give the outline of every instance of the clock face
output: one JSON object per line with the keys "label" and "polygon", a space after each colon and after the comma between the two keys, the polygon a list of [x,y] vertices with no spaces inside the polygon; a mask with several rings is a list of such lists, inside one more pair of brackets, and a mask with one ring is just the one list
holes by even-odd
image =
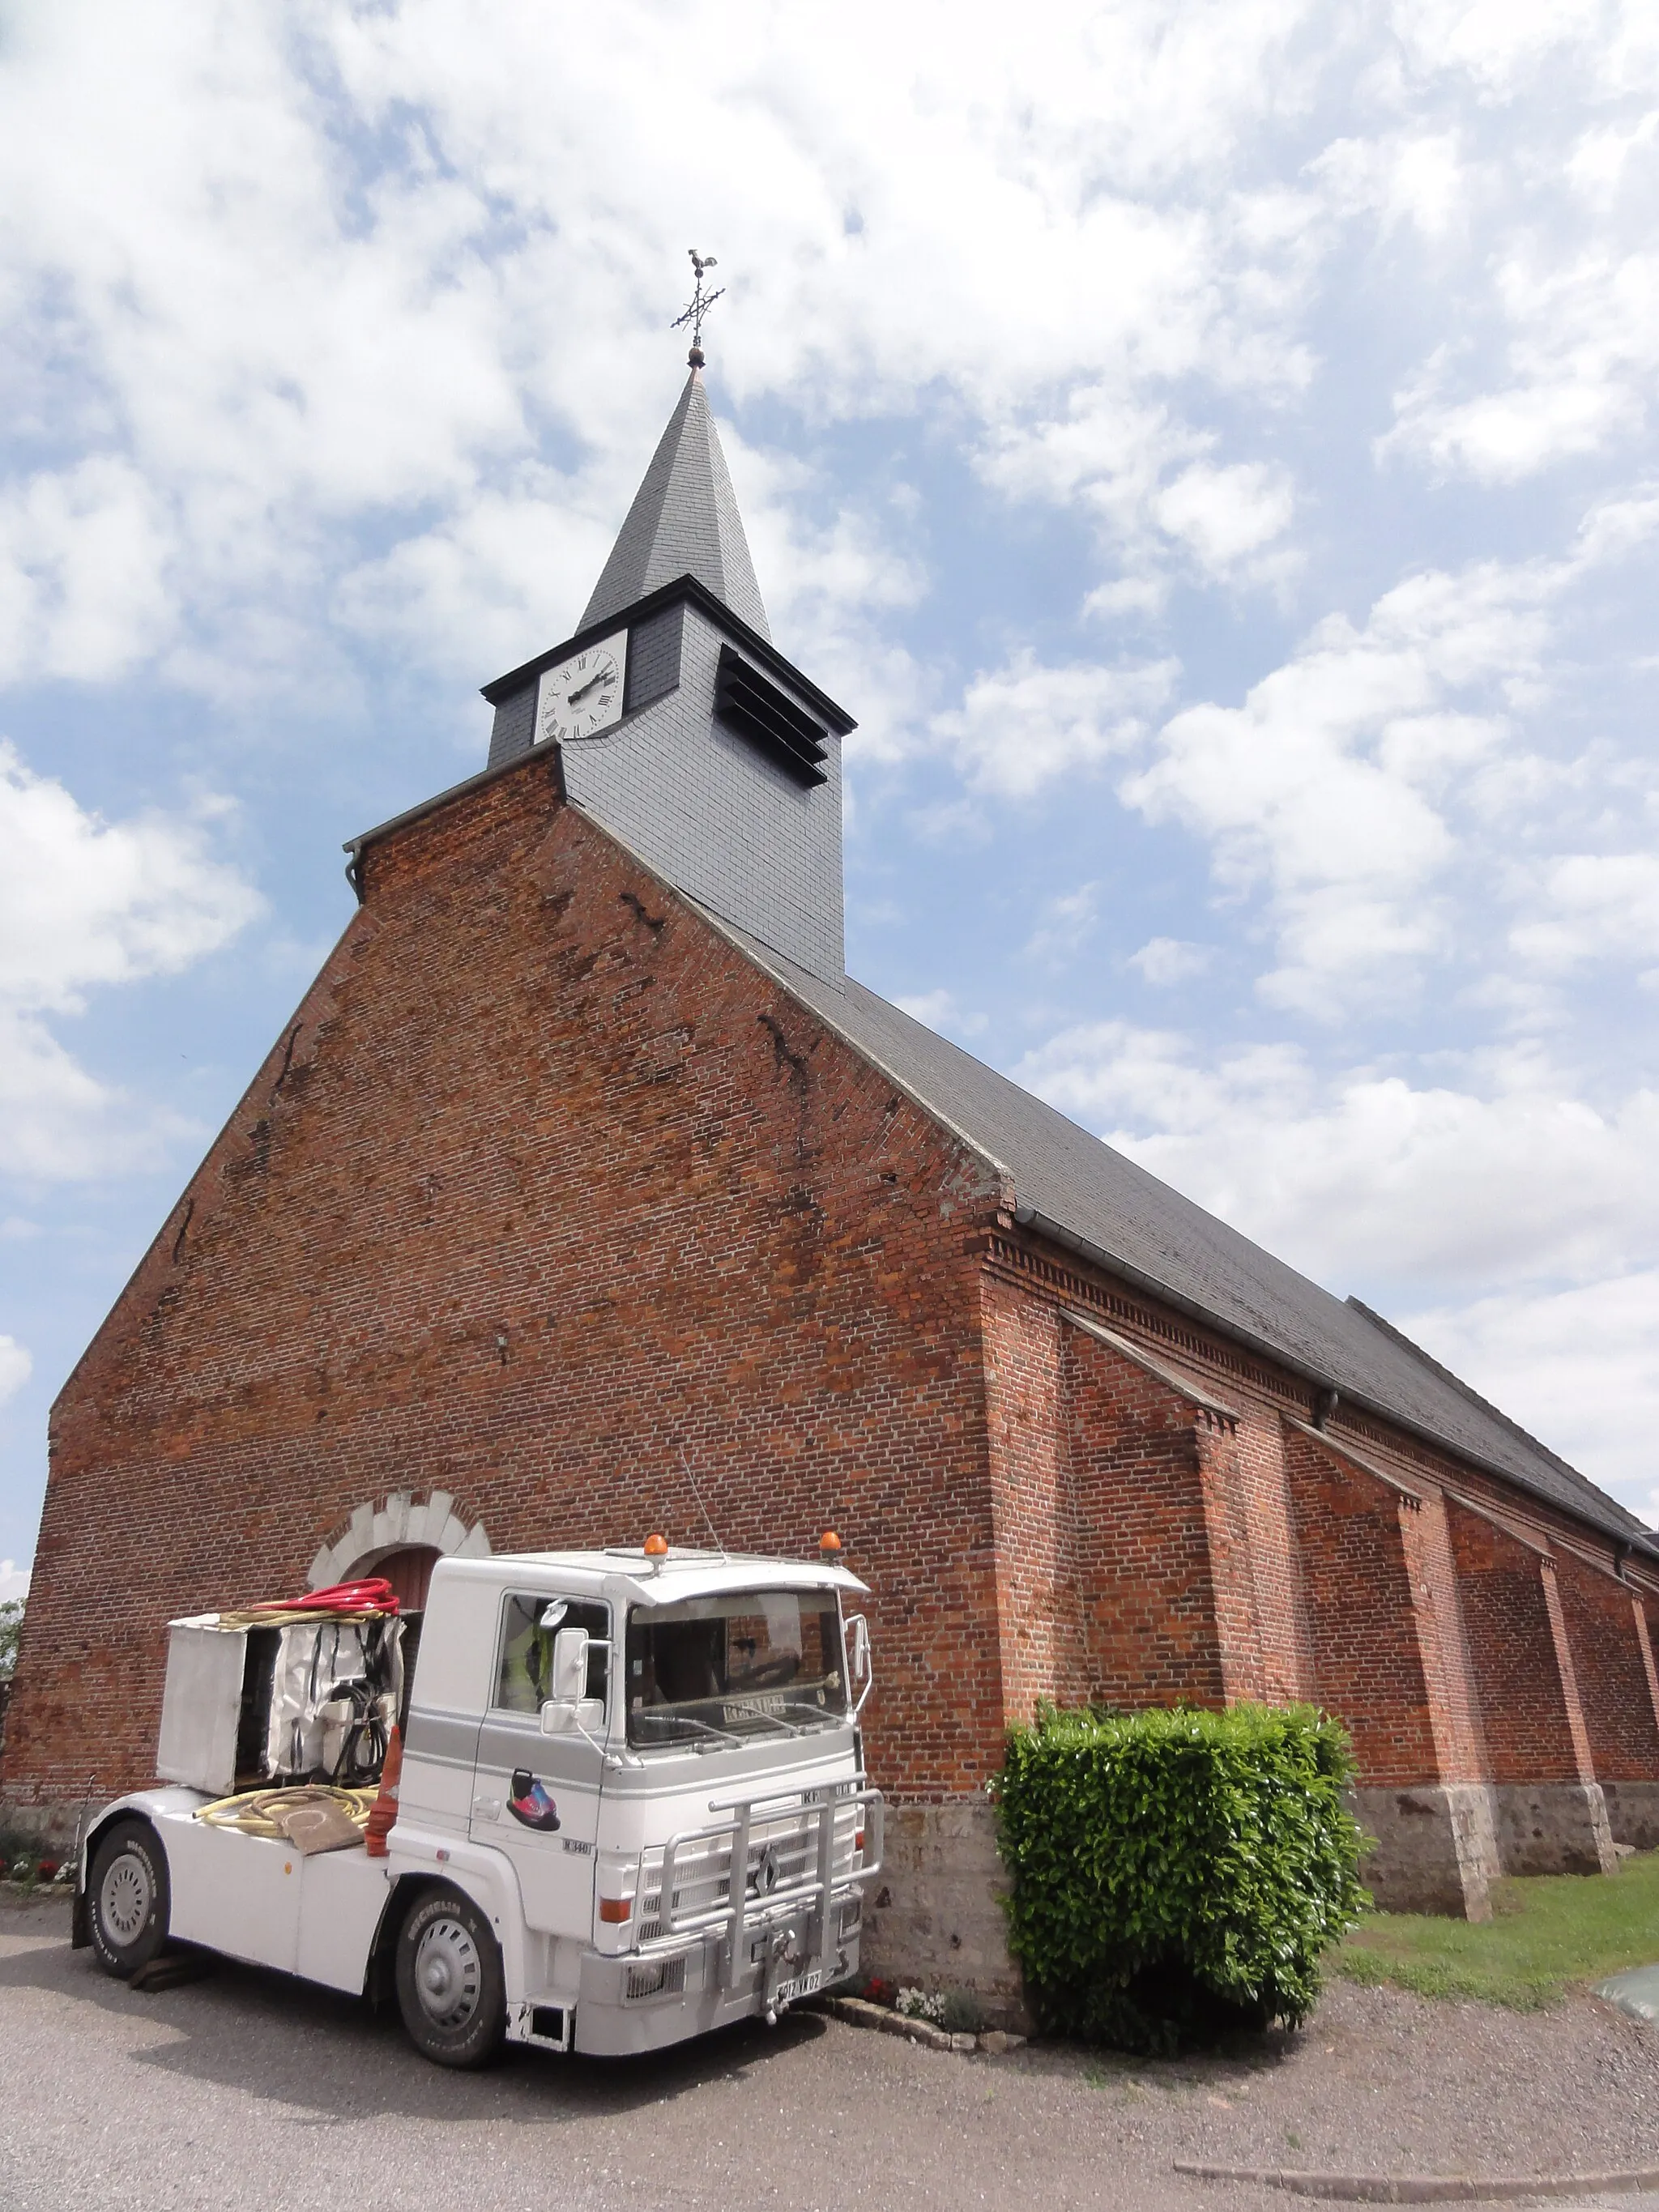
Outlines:
{"label": "clock face", "polygon": [[622,713],[628,633],[623,631],[569,656],[543,672],[538,686],[536,723],[537,742],[568,742],[596,735],[618,720]]}

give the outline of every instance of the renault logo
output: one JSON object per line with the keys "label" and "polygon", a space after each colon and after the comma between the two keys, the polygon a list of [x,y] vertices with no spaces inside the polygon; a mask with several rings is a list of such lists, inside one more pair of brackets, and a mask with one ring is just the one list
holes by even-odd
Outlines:
{"label": "renault logo", "polygon": [[763,1854],[757,1870],[757,1886],[758,1893],[763,1896],[769,1895],[775,1889],[780,1877],[780,1868],[775,1848],[769,1844]]}

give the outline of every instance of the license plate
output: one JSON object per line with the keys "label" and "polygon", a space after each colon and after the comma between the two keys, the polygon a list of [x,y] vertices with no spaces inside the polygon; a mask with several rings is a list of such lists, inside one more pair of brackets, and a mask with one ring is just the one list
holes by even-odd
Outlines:
{"label": "license plate", "polygon": [[781,2006],[817,1993],[822,1984],[823,1972],[821,1968],[812,1970],[790,1980],[779,1984],[774,2002]]}

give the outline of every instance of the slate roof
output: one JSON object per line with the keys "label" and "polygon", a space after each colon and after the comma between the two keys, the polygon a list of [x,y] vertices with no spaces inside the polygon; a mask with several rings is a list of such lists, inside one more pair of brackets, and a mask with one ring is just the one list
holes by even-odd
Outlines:
{"label": "slate roof", "polygon": [[1615,1537],[1658,1556],[1659,1543],[1636,1517],[1356,1300],[1340,1300],[1034,1096],[848,977],[841,988],[820,980],[742,933],[732,931],[751,957],[931,1113],[1012,1175],[1020,1220],[1057,1243],[1072,1245],[1111,1270],[1362,1407],[1389,1419]]}
{"label": "slate roof", "polygon": [[580,630],[623,611],[659,587],[689,573],[768,641],[771,636],[736,501],[700,372],[694,368],[645,475],[581,620]]}

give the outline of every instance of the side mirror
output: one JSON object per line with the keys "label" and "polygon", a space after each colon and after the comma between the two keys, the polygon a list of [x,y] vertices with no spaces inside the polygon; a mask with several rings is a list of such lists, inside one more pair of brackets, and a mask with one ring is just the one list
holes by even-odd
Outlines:
{"label": "side mirror", "polygon": [[596,1649],[608,1653],[611,1646],[604,1639],[593,1639],[583,1627],[559,1628],[554,1640],[550,1698],[540,1707],[540,1728],[544,1735],[576,1734],[590,1739],[605,1727],[605,1701],[587,1696],[590,1652]]}
{"label": "side mirror", "polygon": [[849,1690],[856,1690],[857,1695],[853,1709],[854,1717],[860,1711],[872,1684],[872,1667],[869,1632],[866,1617],[857,1613],[848,1618],[845,1626]]}
{"label": "side mirror", "polygon": [[605,1726],[605,1712],[604,1700],[583,1698],[579,1700],[550,1699],[540,1707],[540,1731],[545,1735],[578,1735],[590,1739]]}
{"label": "side mirror", "polygon": [[586,1698],[588,1666],[589,1634],[586,1628],[561,1628],[555,1638],[551,1670],[550,1701],[574,1703]]}

